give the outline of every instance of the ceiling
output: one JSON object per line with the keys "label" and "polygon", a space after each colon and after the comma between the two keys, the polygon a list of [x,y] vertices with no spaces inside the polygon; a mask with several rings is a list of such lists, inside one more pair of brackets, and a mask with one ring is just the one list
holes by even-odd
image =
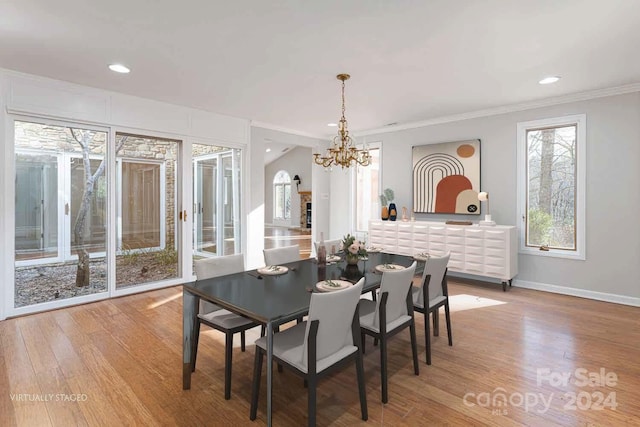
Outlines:
{"label": "ceiling", "polygon": [[290,144],[284,143],[270,139],[264,141],[265,150],[264,159],[265,166],[271,163],[282,156],[287,152],[291,150],[294,146]]}
{"label": "ceiling", "polygon": [[[249,119],[261,126],[293,130],[303,135],[326,137],[336,131],[326,125],[340,118],[340,83],[334,75],[345,72],[353,76],[346,84],[346,115],[352,132],[381,128],[391,123],[402,124],[640,82],[640,9],[636,0],[434,0],[326,0],[320,1],[262,0],[108,0],[7,0],[0,2],[0,67]],[[106,69],[109,63],[123,63],[133,70],[128,75],[117,74]],[[557,84],[541,86],[536,82],[547,75],[563,76]]]}

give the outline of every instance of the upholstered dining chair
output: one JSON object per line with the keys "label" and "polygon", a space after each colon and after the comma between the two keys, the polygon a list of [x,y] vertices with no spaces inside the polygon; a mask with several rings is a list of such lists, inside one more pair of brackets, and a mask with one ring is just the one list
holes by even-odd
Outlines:
{"label": "upholstered dining chair", "polygon": [[268,266],[284,264],[300,260],[300,250],[299,245],[293,245],[291,246],[281,247],[269,249],[264,249],[263,251],[265,263]]}
{"label": "upholstered dining chair", "polygon": [[[225,334],[225,399],[230,400],[233,345],[233,335],[239,332],[241,333],[241,351],[245,351],[245,331],[259,325],[258,324],[242,316],[233,313],[214,304],[201,300],[195,328],[195,335],[192,362],[192,371],[195,371],[197,351],[199,341],[200,325],[204,324]],[[224,256],[202,259],[194,262],[197,280],[212,278],[244,271],[244,259],[242,254]]]}
{"label": "upholstered dining chair", "polygon": [[446,276],[450,253],[440,257],[430,256],[426,261],[421,283],[419,287],[412,287],[414,310],[424,314],[426,357],[426,363],[431,366],[431,343],[429,319],[429,314],[432,314],[433,319],[434,335],[438,336],[438,324],[439,308],[444,306],[449,346],[452,346],[452,336],[448,293]]}
{"label": "upholstered dining chair", "polygon": [[[311,296],[308,320],[278,333],[273,336],[273,358],[306,380],[308,391],[308,426],[316,426],[316,393],[317,383],[320,378],[340,367],[350,360],[355,360],[362,419],[367,421],[368,415],[362,353],[360,347],[360,333],[358,305],[364,281],[363,277],[355,285],[342,290],[323,293],[314,292]],[[251,421],[256,419],[263,358],[266,353],[266,336],[256,340],[256,347],[250,416]]]}
{"label": "upholstered dining chair", "polygon": [[[298,261],[300,260],[300,252],[299,245],[293,245],[291,246],[281,247],[269,249],[264,249],[263,251],[265,263],[268,266],[285,264],[288,263]],[[297,323],[302,322],[302,317],[297,319]],[[279,327],[274,330],[279,332]],[[280,364],[279,366],[278,370],[281,370]]]}
{"label": "upholstered dining chair", "polygon": [[360,321],[363,352],[365,347],[365,335],[369,335],[379,341],[380,352],[382,403],[388,403],[387,340],[409,326],[414,369],[415,375],[419,375],[415,326],[411,296],[412,280],[415,273],[416,265],[415,260],[410,267],[396,271],[385,271],[383,274],[379,294],[377,301],[362,299],[360,303]]}

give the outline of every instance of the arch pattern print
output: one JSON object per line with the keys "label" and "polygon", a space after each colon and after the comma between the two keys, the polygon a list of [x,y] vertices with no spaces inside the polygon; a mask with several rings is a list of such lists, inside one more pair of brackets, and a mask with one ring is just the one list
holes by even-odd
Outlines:
{"label": "arch pattern print", "polygon": [[416,213],[480,214],[480,207],[477,196],[480,191],[480,139],[472,140],[416,146],[412,149],[413,165],[413,208]]}

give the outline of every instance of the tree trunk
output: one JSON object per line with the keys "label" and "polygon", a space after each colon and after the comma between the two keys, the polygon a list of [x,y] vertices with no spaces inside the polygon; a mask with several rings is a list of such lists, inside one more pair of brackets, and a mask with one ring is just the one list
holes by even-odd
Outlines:
{"label": "tree trunk", "polygon": [[83,248],[78,250],[78,260],[76,278],[76,286],[79,287],[88,286],[90,283],[90,263],[89,253]]}
{"label": "tree trunk", "polygon": [[[89,254],[84,245],[84,231],[87,213],[89,212],[94,189],[94,180],[90,178],[85,181],[85,189],[79,211],[75,221],[74,230],[75,243],[78,251],[78,261],[76,279],[76,286],[81,287],[90,285],[90,259]],[[84,167],[90,167],[90,163]]]}
{"label": "tree trunk", "polygon": [[[90,147],[90,141],[93,137],[91,132],[83,132],[79,139],[73,128],[69,128],[72,136],[82,148],[84,175],[84,191],[81,203],[76,219],[73,230],[78,254],[78,261],[76,277],[76,286],[81,287],[90,285],[90,257],[88,252],[84,245],[84,232],[87,214],[90,210],[94,191],[95,184],[104,172],[105,166],[105,159],[103,158],[95,173],[91,174]],[[118,153],[129,137],[125,136],[117,143],[115,152]]]}
{"label": "tree trunk", "polygon": [[542,130],[541,147],[540,172],[540,182],[538,206],[541,211],[551,215],[552,213],[552,203],[553,179],[552,175],[553,169],[555,129]]}

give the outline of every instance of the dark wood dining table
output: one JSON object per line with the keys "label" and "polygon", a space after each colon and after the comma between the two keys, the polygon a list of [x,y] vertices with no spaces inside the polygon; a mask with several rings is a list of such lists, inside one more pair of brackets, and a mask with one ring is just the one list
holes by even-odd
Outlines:
{"label": "dark wood dining table", "polygon": [[286,322],[302,317],[308,313],[311,293],[319,291],[315,285],[322,280],[333,279],[347,280],[354,283],[364,276],[363,294],[376,289],[380,286],[382,275],[374,268],[381,264],[394,264],[408,267],[413,261],[413,257],[387,253],[369,253],[367,259],[359,261],[357,265],[347,265],[344,258],[339,262],[322,266],[314,259],[306,259],[282,265],[288,268],[287,273],[276,275],[266,275],[254,270],[191,282],[183,285],[183,390],[190,390],[192,369],[191,364],[193,349],[195,325],[200,299],[214,303],[230,311],[244,316],[266,326],[267,348],[267,425],[271,426],[272,412],[272,378],[273,334],[276,327]]}

